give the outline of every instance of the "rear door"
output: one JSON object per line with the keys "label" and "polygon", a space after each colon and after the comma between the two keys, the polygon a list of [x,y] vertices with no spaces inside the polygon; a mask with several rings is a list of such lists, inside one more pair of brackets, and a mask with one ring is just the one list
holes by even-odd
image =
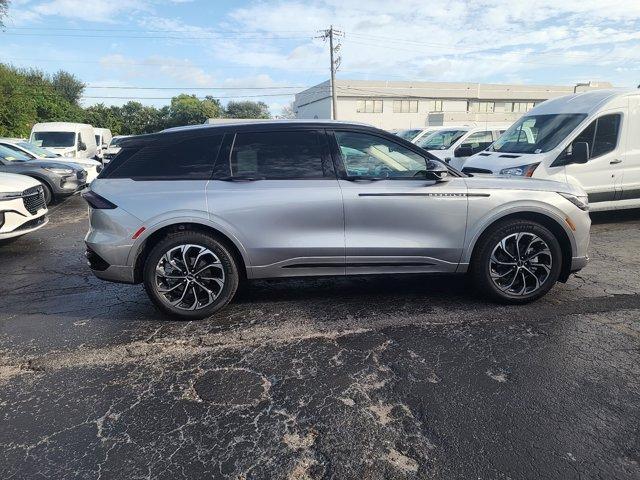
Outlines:
{"label": "rear door", "polygon": [[428,159],[388,137],[369,132],[335,129],[333,140],[333,151],[339,170],[341,187],[344,203],[347,274],[410,272],[454,272],[461,257],[465,233],[467,209],[466,186],[462,178],[452,177],[446,182],[440,183],[424,178]]}
{"label": "rear door", "polygon": [[317,274],[344,275],[344,220],[341,194],[329,152],[325,132],[321,129],[292,129],[270,130],[258,129],[254,131],[242,130],[230,135],[226,147],[221,153],[216,164],[214,179],[207,185],[207,198],[211,220],[225,226],[236,235],[247,251],[251,264],[249,268],[253,277],[272,277]]}
{"label": "rear door", "polygon": [[584,164],[570,164],[565,166],[568,183],[579,183],[588,193],[590,203],[613,201],[616,196],[615,186],[617,181],[616,177],[621,176],[622,152],[623,148],[620,144],[620,136],[622,121],[622,112],[602,115],[590,123],[574,140],[562,155],[571,151],[573,143],[582,142],[588,143],[590,155],[588,162]]}

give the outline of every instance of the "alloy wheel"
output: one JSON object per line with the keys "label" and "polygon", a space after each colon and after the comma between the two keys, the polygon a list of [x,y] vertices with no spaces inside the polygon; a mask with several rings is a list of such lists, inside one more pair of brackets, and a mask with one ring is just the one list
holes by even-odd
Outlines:
{"label": "alloy wheel", "polygon": [[193,244],[184,244],[169,249],[160,259],[155,270],[155,282],[157,291],[164,302],[173,307],[184,310],[197,310],[205,308],[212,304],[220,295],[225,285],[225,271],[220,259],[208,248]]}
{"label": "alloy wheel", "polygon": [[541,237],[529,232],[518,232],[504,237],[493,249],[489,261],[489,268],[491,280],[498,289],[507,294],[518,296],[530,295],[540,289],[550,276],[553,262],[551,251],[547,243]]}

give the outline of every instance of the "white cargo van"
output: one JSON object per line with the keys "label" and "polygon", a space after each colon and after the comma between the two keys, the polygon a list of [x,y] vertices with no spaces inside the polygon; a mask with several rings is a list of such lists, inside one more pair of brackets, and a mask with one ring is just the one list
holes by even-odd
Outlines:
{"label": "white cargo van", "polygon": [[475,126],[453,126],[440,129],[413,142],[428,151],[432,154],[459,170],[463,167],[470,156],[483,150],[490,146],[508,128],[510,124],[482,124]]}
{"label": "white cargo van", "polygon": [[51,122],[49,123],[38,123],[33,126],[30,137],[30,142],[36,145],[47,149],[67,158],[95,158],[97,155],[97,148],[94,130],[91,125],[86,124],[63,122]]}
{"label": "white cargo van", "polygon": [[97,157],[102,160],[103,156],[103,153],[108,147],[112,139],[112,134],[110,129],[104,128],[98,128],[94,127],[95,138],[97,147]]}
{"label": "white cargo van", "polygon": [[640,91],[596,90],[552,99],[542,103],[522,117],[499,139],[486,151],[477,154],[467,160],[462,172],[473,174],[499,174],[558,180],[581,186],[587,191],[592,211],[640,207]]}

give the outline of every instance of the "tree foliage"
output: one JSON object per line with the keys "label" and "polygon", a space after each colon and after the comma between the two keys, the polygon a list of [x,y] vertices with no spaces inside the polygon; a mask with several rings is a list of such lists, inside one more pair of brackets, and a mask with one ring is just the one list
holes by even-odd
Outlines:
{"label": "tree foliage", "polygon": [[170,127],[187,125],[202,124],[209,118],[270,118],[268,107],[265,103],[248,101],[230,102],[225,109],[218,99],[211,96],[200,99],[194,95],[182,94],[172,98],[170,104],[161,108],[144,105],[139,102],[131,101],[121,106],[107,106],[102,103],[83,108],[79,105],[85,86],[83,82],[68,72],[60,71],[52,75],[48,75],[37,69],[20,69],[0,64],[0,136],[14,136],[27,137],[34,122],[67,121],[88,123],[96,127],[108,128],[115,134],[141,134],[154,132]]}
{"label": "tree foliage", "polygon": [[225,112],[225,117],[229,118],[258,119],[265,119],[270,118],[270,115],[268,107],[264,102],[242,101],[230,101],[227,106]]}
{"label": "tree foliage", "polygon": [[9,4],[9,0],[0,0],[0,28],[4,26],[3,21],[3,19],[7,14]]}

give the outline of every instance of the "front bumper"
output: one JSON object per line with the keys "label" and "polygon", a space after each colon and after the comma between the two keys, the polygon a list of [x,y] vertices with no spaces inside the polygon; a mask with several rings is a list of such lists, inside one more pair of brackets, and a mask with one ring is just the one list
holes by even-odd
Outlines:
{"label": "front bumper", "polygon": [[575,273],[581,270],[587,265],[589,261],[589,257],[587,256],[582,256],[580,257],[574,257],[572,258],[571,269],[571,273]]}
{"label": "front bumper", "polygon": [[43,213],[40,217],[35,218],[24,223],[15,229],[11,231],[5,232],[0,232],[0,240],[3,240],[20,236],[36,231],[43,227],[48,223],[49,219],[47,215]]}
{"label": "front bumper", "polygon": [[88,181],[88,176],[86,170],[80,170],[76,174],[60,176],[53,184],[53,193],[57,196],[66,196],[71,195],[84,188]]}

